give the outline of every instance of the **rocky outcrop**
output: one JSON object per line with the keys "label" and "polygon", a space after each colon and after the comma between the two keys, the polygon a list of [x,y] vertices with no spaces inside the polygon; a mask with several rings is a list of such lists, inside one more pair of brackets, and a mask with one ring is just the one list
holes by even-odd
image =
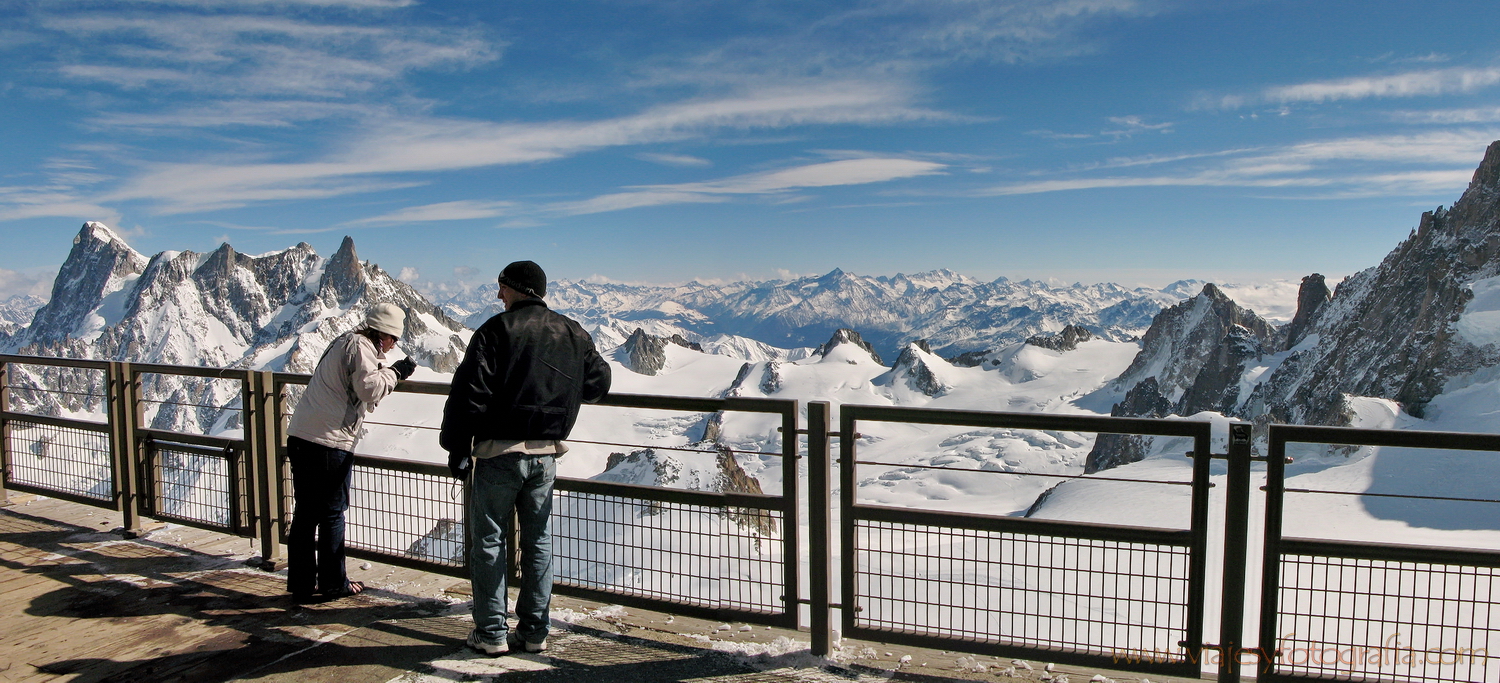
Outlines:
{"label": "rocky outcrop", "polygon": [[883,364],[880,357],[871,344],[865,341],[857,331],[847,328],[840,328],[834,332],[828,341],[816,348],[813,355],[827,357],[832,350],[841,345],[848,344],[864,350],[877,364]]}
{"label": "rocky outcrop", "polygon": [[665,350],[668,343],[666,339],[647,334],[642,328],[637,328],[620,348],[617,357],[619,361],[629,369],[639,374],[653,376],[662,371],[666,366],[666,355]]}
{"label": "rocky outcrop", "polygon": [[1297,309],[1293,319],[1283,328],[1284,342],[1283,348],[1288,351],[1303,341],[1311,327],[1312,322],[1332,298],[1332,291],[1328,289],[1324,275],[1315,273],[1303,278],[1299,289]]}
{"label": "rocky outcrop", "polygon": [[925,340],[917,340],[908,344],[901,352],[889,373],[890,381],[903,383],[913,390],[931,397],[939,397],[951,390],[950,386],[941,380],[933,368],[933,364],[946,362],[934,355]]}
{"label": "rocky outcrop", "polygon": [[1078,343],[1088,341],[1094,338],[1093,334],[1085,328],[1075,325],[1069,324],[1056,334],[1040,335],[1034,335],[1026,339],[1025,343],[1030,345],[1057,351],[1071,351],[1077,348]]}

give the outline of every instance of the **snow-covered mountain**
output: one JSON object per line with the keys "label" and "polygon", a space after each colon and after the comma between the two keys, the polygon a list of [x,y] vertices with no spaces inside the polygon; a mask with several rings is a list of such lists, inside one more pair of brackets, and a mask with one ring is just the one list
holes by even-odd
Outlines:
{"label": "snow-covered mountain", "polygon": [[[399,348],[434,372],[450,372],[461,359],[469,332],[422,296],[375,265],[359,261],[349,237],[332,257],[324,259],[303,242],[287,250],[254,257],[238,253],[228,243],[211,253],[163,252],[146,259],[101,222],[85,223],[56,279],[50,302],[37,310],[31,324],[6,342],[6,351],[46,356],[301,372],[311,371],[329,340],[360,325],[370,304],[393,302],[409,311]],[[223,382],[154,376],[147,381],[146,398],[176,403],[227,406],[235,400],[234,390]],[[164,407],[153,416],[153,426],[212,430],[223,410],[175,410]],[[33,395],[40,401],[58,401],[46,393]],[[63,405],[41,406],[62,411]]]}
{"label": "snow-covered mountain", "polygon": [[39,297],[28,295],[16,295],[4,300],[0,300],[0,344],[4,344],[11,337],[23,328],[30,324],[37,310],[47,303]]}
{"label": "snow-covered mountain", "polygon": [[[701,344],[725,334],[791,350],[815,346],[839,328],[856,329],[883,355],[894,357],[909,342],[921,338],[937,353],[948,358],[966,352],[989,351],[1020,342],[1033,335],[1056,332],[1073,323],[1104,339],[1129,340],[1144,332],[1156,312],[1182,298],[1179,292],[1144,288],[1130,289],[1114,284],[1055,286],[1033,280],[984,282],[947,270],[889,277],[857,275],[837,269],[825,275],[792,280],[663,286],[571,281],[550,282],[547,299],[555,309],[579,320],[608,348],[623,342],[637,327],[654,336],[670,337],[674,334]],[[486,285],[443,301],[444,307],[473,328],[501,309],[495,299],[496,285]]]}
{"label": "snow-covered mountain", "polygon": [[[1418,227],[1377,265],[1355,274],[1330,291],[1320,273],[1302,279],[1296,315],[1279,329],[1240,307],[1210,284],[1194,299],[1160,312],[1144,337],[1141,354],[1113,385],[1125,398],[1114,406],[1113,414],[1137,416],[1187,415],[1207,411],[1262,423],[1383,426],[1398,423],[1430,429],[1445,428],[1442,407],[1452,410],[1451,402],[1439,400],[1446,394],[1494,386],[1492,377],[1500,366],[1500,143],[1491,144],[1466,191],[1453,206],[1423,213]],[[1144,458],[1144,444],[1113,437],[1100,440],[1089,460],[1091,471]],[[1450,428],[1494,431],[1489,425],[1464,422]],[[1479,404],[1500,409],[1500,400],[1486,395]],[[1387,413],[1412,417],[1400,420],[1377,417]]]}

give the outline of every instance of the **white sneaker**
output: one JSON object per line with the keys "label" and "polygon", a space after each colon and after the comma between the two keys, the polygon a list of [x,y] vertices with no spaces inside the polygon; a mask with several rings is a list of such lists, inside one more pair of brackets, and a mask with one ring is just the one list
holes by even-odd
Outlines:
{"label": "white sneaker", "polygon": [[468,647],[482,654],[493,656],[498,656],[507,654],[510,649],[508,644],[505,640],[495,641],[484,638],[476,629],[470,633],[466,643]]}
{"label": "white sneaker", "polygon": [[530,653],[538,653],[546,651],[548,648],[547,638],[544,636],[539,642],[530,642],[524,641],[513,631],[510,635],[510,641],[509,645],[514,649],[520,649]]}

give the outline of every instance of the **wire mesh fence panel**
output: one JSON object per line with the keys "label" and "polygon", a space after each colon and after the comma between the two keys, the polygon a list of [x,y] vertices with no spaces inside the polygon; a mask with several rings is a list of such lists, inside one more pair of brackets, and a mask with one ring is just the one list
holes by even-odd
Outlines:
{"label": "wire mesh fence panel", "polygon": [[105,502],[113,501],[115,492],[113,467],[108,436],[105,432],[88,429],[64,427],[13,419],[9,421],[10,433],[5,446],[9,468],[6,473],[6,483],[25,485]]}
{"label": "wire mesh fence panel", "polygon": [[878,630],[1045,649],[1089,652],[1131,661],[1182,662],[1191,656],[1177,645],[1186,639],[1189,583],[1189,548],[1169,545],[1085,539],[862,520],[855,523],[858,547],[855,578],[858,591],[855,625]]}
{"label": "wire mesh fence panel", "polygon": [[352,472],[350,506],[346,514],[345,542],[352,547],[389,556],[424,561],[447,567],[459,567],[465,564],[463,496],[452,477],[401,471],[357,463]]}
{"label": "wire mesh fence panel", "polygon": [[1316,555],[1282,554],[1281,559],[1276,674],[1309,678],[1406,682],[1429,681],[1500,682],[1500,641],[1500,620],[1491,616],[1500,596],[1500,568],[1400,561],[1344,558]]}
{"label": "wire mesh fence panel", "polygon": [[243,380],[236,378],[214,378],[143,371],[140,375],[140,407],[142,424],[148,428],[180,433],[221,437],[235,439],[241,438],[243,433]]}
{"label": "wire mesh fence panel", "polygon": [[224,454],[212,455],[196,450],[177,449],[168,444],[159,443],[154,446],[153,479],[156,489],[154,497],[155,516],[181,520],[230,529],[235,526],[232,502],[236,493],[231,485],[232,477],[239,475],[235,470],[236,460]]}
{"label": "wire mesh fence panel", "polygon": [[559,490],[554,493],[552,524],[554,579],[560,584],[709,608],[761,613],[783,612],[783,546],[780,533],[782,517],[779,512],[642,500],[628,497]]}
{"label": "wire mesh fence panel", "polygon": [[9,404],[0,408],[8,411],[102,423],[107,422],[107,373],[104,369],[65,367],[10,362],[6,376],[6,386],[9,396]]}

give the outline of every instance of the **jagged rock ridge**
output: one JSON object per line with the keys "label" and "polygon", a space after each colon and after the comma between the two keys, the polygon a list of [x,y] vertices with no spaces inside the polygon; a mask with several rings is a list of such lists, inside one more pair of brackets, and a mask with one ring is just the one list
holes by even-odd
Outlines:
{"label": "jagged rock ridge", "polygon": [[[1500,276],[1500,143],[1491,143],[1467,190],[1453,206],[1423,213],[1417,228],[1377,265],[1351,276],[1329,293],[1323,275],[1313,274],[1302,280],[1297,313],[1289,324],[1271,334],[1252,317],[1211,295],[1208,286],[1198,298],[1162,312],[1145,336],[1141,353],[1116,385],[1130,390],[1112,414],[1150,417],[1168,411],[1182,416],[1206,409],[1261,423],[1348,425],[1351,419],[1350,396],[1376,397],[1396,401],[1408,412],[1420,417],[1426,405],[1451,380],[1500,363],[1500,345],[1488,338],[1468,339],[1458,329],[1477,283]],[[1089,457],[1090,472],[1130,461],[1139,451],[1117,439],[1101,437]],[[1189,309],[1205,311],[1201,317],[1188,316]]]}

